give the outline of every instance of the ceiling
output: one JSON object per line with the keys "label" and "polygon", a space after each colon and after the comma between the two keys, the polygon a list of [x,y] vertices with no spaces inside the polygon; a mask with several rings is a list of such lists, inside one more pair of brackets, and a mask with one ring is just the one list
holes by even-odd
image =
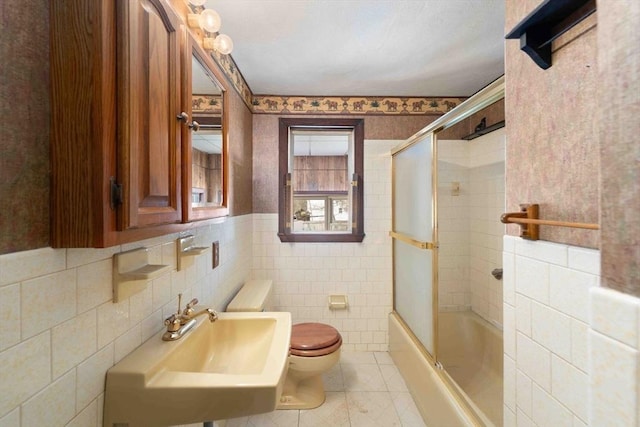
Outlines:
{"label": "ceiling", "polygon": [[234,50],[231,54],[254,94],[269,95],[344,96],[469,96],[504,73],[504,0],[207,0],[207,6],[218,11],[222,20],[221,32],[233,38]]}

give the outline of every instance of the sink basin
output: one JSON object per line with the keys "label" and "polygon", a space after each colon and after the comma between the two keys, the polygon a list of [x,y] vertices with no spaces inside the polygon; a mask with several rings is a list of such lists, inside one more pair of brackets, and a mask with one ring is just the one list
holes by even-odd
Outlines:
{"label": "sink basin", "polygon": [[217,321],[211,323],[206,316],[201,316],[193,329],[177,341],[162,341],[160,332],[107,371],[104,418],[104,426],[112,427],[114,423],[128,423],[130,427],[141,426],[163,426],[204,422],[273,411],[279,399],[286,374],[291,330],[291,318],[289,313],[279,312],[220,313]]}

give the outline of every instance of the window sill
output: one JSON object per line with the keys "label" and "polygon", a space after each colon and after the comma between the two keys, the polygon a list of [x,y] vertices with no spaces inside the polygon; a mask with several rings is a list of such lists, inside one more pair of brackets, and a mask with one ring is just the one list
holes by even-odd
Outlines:
{"label": "window sill", "polygon": [[281,242],[295,242],[328,243],[328,242],[359,243],[364,240],[365,234],[342,234],[338,233],[332,234],[292,234],[278,233]]}

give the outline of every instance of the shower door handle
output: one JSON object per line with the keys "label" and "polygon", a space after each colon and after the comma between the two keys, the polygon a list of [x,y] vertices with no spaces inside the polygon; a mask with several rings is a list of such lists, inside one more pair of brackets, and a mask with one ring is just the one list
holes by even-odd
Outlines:
{"label": "shower door handle", "polygon": [[393,238],[421,249],[432,250],[438,248],[438,244],[431,242],[419,241],[401,233],[393,232],[395,231],[390,231],[389,236]]}

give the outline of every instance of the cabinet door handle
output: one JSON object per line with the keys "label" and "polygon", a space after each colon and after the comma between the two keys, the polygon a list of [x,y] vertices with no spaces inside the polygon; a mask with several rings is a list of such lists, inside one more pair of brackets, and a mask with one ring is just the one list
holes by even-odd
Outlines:
{"label": "cabinet door handle", "polygon": [[193,131],[198,131],[200,127],[200,125],[197,121],[193,120],[189,125],[189,128]]}
{"label": "cabinet door handle", "polygon": [[189,122],[189,117],[187,113],[185,112],[181,112],[180,114],[176,116],[177,119],[183,123],[186,124]]}

